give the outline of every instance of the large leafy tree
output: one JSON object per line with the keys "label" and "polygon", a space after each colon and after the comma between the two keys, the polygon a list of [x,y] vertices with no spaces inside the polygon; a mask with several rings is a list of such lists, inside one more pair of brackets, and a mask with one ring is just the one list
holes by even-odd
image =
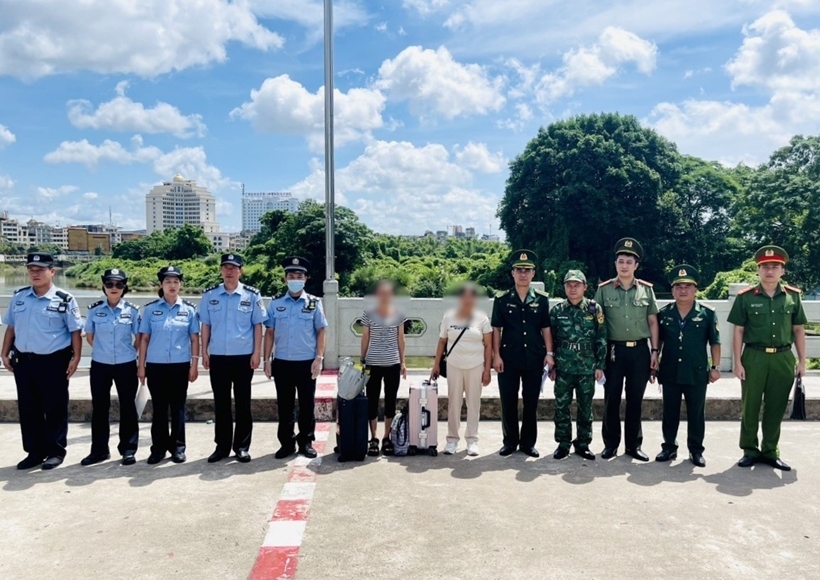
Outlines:
{"label": "large leafy tree", "polygon": [[208,255],[212,250],[212,245],[201,228],[187,224],[181,227],[152,232],[149,236],[120,243],[113,248],[113,257],[130,260],[143,260],[151,258],[160,258],[171,261],[178,260],[184,260]]}

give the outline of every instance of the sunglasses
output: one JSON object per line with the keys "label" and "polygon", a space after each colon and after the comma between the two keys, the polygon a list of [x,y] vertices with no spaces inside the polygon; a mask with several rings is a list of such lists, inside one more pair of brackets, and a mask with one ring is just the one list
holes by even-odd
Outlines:
{"label": "sunglasses", "polygon": [[116,288],[121,290],[125,288],[125,283],[124,283],[120,281],[115,282],[111,281],[108,281],[104,283],[105,288],[110,289]]}

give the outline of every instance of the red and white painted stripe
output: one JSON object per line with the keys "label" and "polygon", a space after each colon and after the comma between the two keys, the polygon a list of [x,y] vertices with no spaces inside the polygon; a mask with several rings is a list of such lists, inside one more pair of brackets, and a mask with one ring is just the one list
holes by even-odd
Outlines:
{"label": "red and white painted stripe", "polygon": [[255,564],[249,576],[249,580],[281,580],[294,578],[297,570],[298,558],[317,481],[317,468],[321,465],[323,453],[329,436],[332,423],[320,423],[316,425],[314,448],[320,456],[311,460],[300,455],[292,462],[287,481],[283,486]]}

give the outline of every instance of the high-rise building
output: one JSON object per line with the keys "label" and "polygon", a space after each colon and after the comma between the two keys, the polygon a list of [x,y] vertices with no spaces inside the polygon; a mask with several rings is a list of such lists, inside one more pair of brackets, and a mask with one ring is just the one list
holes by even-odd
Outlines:
{"label": "high-rise building", "polygon": [[247,193],[243,191],[242,198],[242,232],[258,232],[261,228],[260,219],[266,212],[277,210],[293,213],[297,211],[300,203],[298,199],[288,192],[279,192]]}
{"label": "high-rise building", "polygon": [[475,238],[476,236],[476,232],[475,227],[468,227],[465,229],[465,233],[466,237],[471,238]]}
{"label": "high-rise building", "polygon": [[155,186],[146,196],[146,229],[148,234],[169,228],[178,227],[188,224],[201,227],[205,233],[218,232],[220,227],[216,221],[216,199],[205,187],[198,186],[194,180],[188,180],[177,174],[171,182],[164,182],[160,185]]}

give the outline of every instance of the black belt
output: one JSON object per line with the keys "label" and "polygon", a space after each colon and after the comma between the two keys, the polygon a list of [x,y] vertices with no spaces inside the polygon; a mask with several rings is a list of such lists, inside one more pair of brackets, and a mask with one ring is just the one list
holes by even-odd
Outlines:
{"label": "black belt", "polygon": [[643,344],[645,345],[647,339],[642,339],[635,341],[618,341],[610,340],[608,343],[629,348],[632,348]]}
{"label": "black belt", "polygon": [[559,347],[565,349],[573,351],[584,352],[593,350],[593,346],[591,342],[578,342],[562,341]]}
{"label": "black belt", "polygon": [[21,361],[26,361],[35,360],[39,358],[51,357],[59,355],[63,355],[72,351],[70,346],[63,349],[46,354],[42,354],[26,352],[21,352],[13,349],[14,356],[11,358]]}
{"label": "black belt", "polygon": [[787,345],[775,347],[768,347],[763,345],[755,344],[746,344],[745,346],[754,350],[770,354],[779,353],[791,350],[792,346],[791,345]]}

